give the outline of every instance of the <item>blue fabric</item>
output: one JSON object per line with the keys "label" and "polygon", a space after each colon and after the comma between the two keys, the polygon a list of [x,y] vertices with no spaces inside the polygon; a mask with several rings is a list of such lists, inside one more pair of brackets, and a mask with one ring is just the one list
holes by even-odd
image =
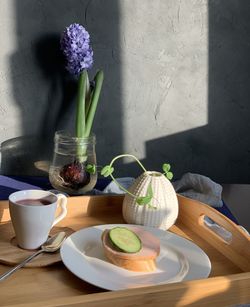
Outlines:
{"label": "blue fabric", "polygon": [[[47,177],[42,177],[20,176],[4,176],[0,175],[0,200],[7,200],[10,194],[17,191],[25,189],[37,189],[48,190],[53,189]],[[111,180],[107,178],[100,178],[97,182],[95,188],[96,189],[101,191],[109,184]]]}
{"label": "blue fabric", "polygon": [[215,209],[217,209],[217,211],[218,211],[226,216],[230,219],[235,223],[238,225],[239,225],[239,224],[236,218],[235,217],[224,202],[223,200],[223,206]]}
{"label": "blue fabric", "polygon": [[[53,189],[47,177],[41,177],[19,176],[14,176],[8,177],[0,175],[0,200],[7,200],[10,194],[16,191],[24,189],[32,189],[36,188],[39,189],[48,190]],[[226,216],[230,219],[237,224],[239,224],[235,217],[225,203],[223,201],[223,207],[214,208]],[[97,182],[95,189],[102,191],[110,182],[111,180],[107,178],[100,178]]]}

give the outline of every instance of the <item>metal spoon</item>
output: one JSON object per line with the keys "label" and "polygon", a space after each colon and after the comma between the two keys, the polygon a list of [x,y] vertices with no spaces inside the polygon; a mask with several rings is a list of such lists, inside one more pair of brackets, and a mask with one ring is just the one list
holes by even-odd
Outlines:
{"label": "metal spoon", "polygon": [[0,276],[0,282],[4,280],[20,268],[30,261],[35,257],[40,254],[44,252],[47,252],[52,253],[58,250],[66,237],[66,233],[64,232],[59,232],[59,233],[53,236],[46,241],[37,252],[28,257],[23,261],[19,264],[8,271],[1,275]]}

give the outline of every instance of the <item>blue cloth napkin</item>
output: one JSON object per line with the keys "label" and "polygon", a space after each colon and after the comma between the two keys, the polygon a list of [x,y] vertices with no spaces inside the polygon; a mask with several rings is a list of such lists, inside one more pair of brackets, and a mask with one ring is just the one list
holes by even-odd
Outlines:
{"label": "blue cloth napkin", "polygon": [[0,176],[0,199],[3,200],[9,199],[8,198],[8,196],[12,193],[19,190],[30,189],[41,189],[39,190],[43,189],[39,186],[25,182],[9,177],[1,175]]}

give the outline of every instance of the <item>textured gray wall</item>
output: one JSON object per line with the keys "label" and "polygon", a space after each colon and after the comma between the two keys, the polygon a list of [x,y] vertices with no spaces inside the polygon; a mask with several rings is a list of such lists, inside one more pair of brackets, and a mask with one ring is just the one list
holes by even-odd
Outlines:
{"label": "textured gray wall", "polygon": [[[176,178],[188,171],[204,174],[219,182],[250,182],[249,168],[250,162],[249,114],[250,80],[250,2],[245,0],[178,0],[91,0],[53,0],[49,1],[15,0],[0,0],[0,142],[9,141],[2,144],[2,172],[13,166],[11,172],[23,172],[23,167],[28,171],[34,161],[51,158],[51,142],[56,129],[74,129],[74,103],[76,84],[65,74],[58,45],[60,33],[71,23],[80,22],[90,31],[95,57],[95,63],[92,74],[98,67],[105,70],[105,81],[101,99],[96,116],[94,130],[97,136],[97,153],[99,165],[104,165],[115,155],[125,152],[133,153],[144,162],[146,168],[158,170],[163,162],[170,161]],[[138,175],[140,170],[129,160],[125,166],[120,164],[118,175]],[[12,138],[35,134],[39,142],[24,138],[16,140]],[[20,156],[25,154],[29,156],[23,160]]]}

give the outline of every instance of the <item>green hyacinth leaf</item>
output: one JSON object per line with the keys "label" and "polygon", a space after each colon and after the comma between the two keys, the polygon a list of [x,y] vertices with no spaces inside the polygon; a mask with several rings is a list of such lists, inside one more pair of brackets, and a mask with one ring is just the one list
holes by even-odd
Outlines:
{"label": "green hyacinth leaf", "polygon": [[169,172],[170,168],[171,168],[170,164],[164,163],[162,167],[162,168],[164,172],[165,173]]}
{"label": "green hyacinth leaf", "polygon": [[171,172],[167,172],[166,175],[167,179],[172,180],[173,176],[173,173]]}
{"label": "green hyacinth leaf", "polygon": [[96,165],[92,164],[87,164],[86,168],[85,168],[87,172],[91,174],[95,174],[96,172]]}

